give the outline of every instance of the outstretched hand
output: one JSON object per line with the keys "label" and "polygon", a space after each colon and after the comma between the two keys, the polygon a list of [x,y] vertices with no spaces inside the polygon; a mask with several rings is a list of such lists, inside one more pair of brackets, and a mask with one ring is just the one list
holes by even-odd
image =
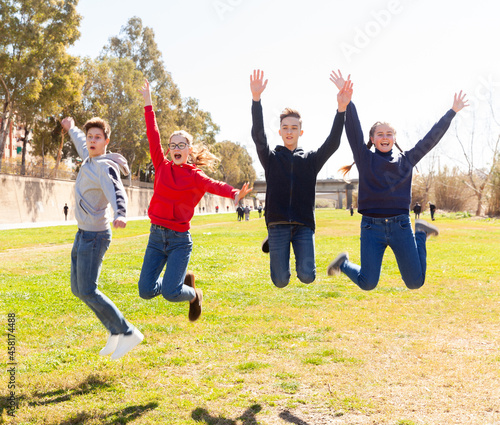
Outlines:
{"label": "outstretched hand", "polygon": [[72,128],[73,128],[75,124],[74,119],[70,117],[66,117],[61,121],[61,125],[63,129],[67,132]]}
{"label": "outstretched hand", "polygon": [[147,106],[152,105],[151,96],[150,86],[148,81],[146,78],[143,86],[138,90],[142,95],[144,99],[145,106]]}
{"label": "outstretched hand", "polygon": [[[330,79],[336,86],[340,91],[343,87],[346,81],[344,79],[340,70],[338,70],[338,75],[334,70],[330,75]],[[350,80],[350,73],[347,79],[348,80]]]}
{"label": "outstretched hand", "polygon": [[353,91],[353,84],[352,82],[349,78],[344,84],[337,95],[338,107],[338,112],[345,112],[347,108],[347,106],[350,102],[352,97]]}
{"label": "outstretched hand", "polygon": [[247,187],[249,186],[249,183],[247,181],[244,185],[243,183],[242,189],[236,194],[235,200],[235,204],[236,204],[241,200],[249,193],[253,190],[253,186],[252,188]]}
{"label": "outstretched hand", "polygon": [[267,85],[268,80],[264,80],[264,72],[259,70],[254,70],[252,75],[250,77],[250,86],[252,94],[253,101],[259,101],[262,93],[265,89]]}
{"label": "outstretched hand", "polygon": [[461,90],[458,95],[455,92],[454,99],[452,110],[457,113],[462,109],[467,106],[469,106],[468,101],[466,98],[465,100],[466,94],[462,94]]}

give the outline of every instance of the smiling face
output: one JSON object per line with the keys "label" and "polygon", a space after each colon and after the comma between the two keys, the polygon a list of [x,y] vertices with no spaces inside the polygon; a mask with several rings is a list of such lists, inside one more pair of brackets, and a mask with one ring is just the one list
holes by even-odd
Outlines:
{"label": "smiling face", "polygon": [[300,119],[295,117],[290,116],[282,119],[280,127],[279,133],[283,141],[286,148],[293,150],[297,148],[298,142],[298,138],[303,135],[303,130],[301,130],[301,124]]}
{"label": "smiling face", "polygon": [[187,163],[188,158],[192,151],[192,147],[189,142],[188,138],[181,136],[183,135],[174,134],[170,139],[169,143],[170,155],[173,162],[177,165],[182,165]]}
{"label": "smiling face", "polygon": [[375,128],[370,138],[375,148],[381,152],[386,153],[391,151],[393,147],[395,140],[395,133],[394,129],[390,126],[386,124],[378,124]]}
{"label": "smiling face", "polygon": [[86,139],[86,143],[90,158],[106,154],[106,147],[109,143],[109,138],[106,138],[104,131],[98,127],[91,127],[87,129]]}

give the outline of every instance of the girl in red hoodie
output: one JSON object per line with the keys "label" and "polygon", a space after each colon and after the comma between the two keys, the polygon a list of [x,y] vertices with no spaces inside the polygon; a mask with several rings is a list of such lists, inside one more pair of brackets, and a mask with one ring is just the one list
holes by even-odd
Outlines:
{"label": "girl in red hoodie", "polygon": [[[169,148],[171,160],[168,160],[161,145],[160,136],[152,106],[150,87],[147,79],[144,85],[139,91],[143,96],[145,103],[145,117],[151,156],[155,170],[154,192],[149,207],[148,214],[151,220],[150,236],[144,259],[139,282],[139,293],[141,298],[150,299],[160,295],[172,302],[190,301],[189,320],[194,321],[201,315],[202,291],[195,287],[194,274],[187,269],[192,249],[192,241],[189,230],[195,207],[206,192],[234,199],[235,205],[251,191],[246,183],[239,191],[227,184],[210,178],[200,170],[197,166],[211,166],[216,159],[206,148],[197,149],[193,144],[192,136],[183,130],[174,132],[170,137]],[[165,267],[165,271],[162,277],[159,276]]]}

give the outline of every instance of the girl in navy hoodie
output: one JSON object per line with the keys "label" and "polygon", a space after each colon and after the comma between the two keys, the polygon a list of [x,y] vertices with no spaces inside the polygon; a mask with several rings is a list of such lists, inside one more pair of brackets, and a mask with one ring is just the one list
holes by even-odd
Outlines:
{"label": "girl in navy hoodie", "polygon": [[[369,142],[365,144],[360,122],[354,105],[351,101],[347,106],[345,125],[346,132],[359,173],[358,210],[362,215],[361,228],[361,267],[349,261],[347,253],[341,253],[330,264],[327,270],[329,275],[344,273],[363,290],[373,290],[378,284],[383,256],[387,246],[391,247],[395,255],[402,278],[409,289],[418,289],[424,284],[426,269],[426,241],[429,236],[438,234],[437,228],[423,220],[415,220],[415,234],[411,228],[410,214],[412,171],[414,166],[438,143],[448,129],[453,118],[463,107],[468,106],[463,93],[454,96],[453,106],[412,149],[399,153],[392,152],[394,144],[401,151],[396,142],[396,132],[390,124],[383,122],[376,122],[369,131]],[[331,80],[338,87],[343,87],[344,81],[341,73],[332,72]],[[352,165],[341,169],[346,174]],[[370,150],[371,146],[375,146],[375,152]]]}

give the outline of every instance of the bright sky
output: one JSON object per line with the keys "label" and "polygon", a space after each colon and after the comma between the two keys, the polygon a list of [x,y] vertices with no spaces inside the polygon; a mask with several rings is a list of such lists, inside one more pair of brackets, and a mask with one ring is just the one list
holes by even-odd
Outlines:
{"label": "bright sky", "polygon": [[[348,1],[326,0],[81,0],[77,10],[83,17],[80,39],[70,51],[74,55],[96,57],[110,37],[117,35],[130,17],[139,16],[144,25],[152,28],[166,66],[184,97],[194,97],[221,128],[217,141],[230,140],[245,146],[253,158],[258,175],[263,176],[250,135],[251,126],[249,76],[255,67],[264,70],[269,82],[262,98],[267,136],[271,146],[283,143],[278,135],[280,111],[289,105],[302,113],[304,134],[298,144],[307,150],[318,149],[329,133],[336,110],[336,87],[328,80],[331,70],[340,68],[345,75],[350,74],[354,84],[353,96],[365,135],[376,120],[388,121],[396,128],[398,141],[403,149],[411,148],[452,105],[454,93],[464,89],[472,104],[457,120],[460,138],[470,140],[472,126],[475,120],[476,161],[486,165],[491,155],[490,143],[500,132],[500,126],[492,121],[488,97],[492,93],[496,119],[500,123],[500,24],[500,3],[493,0],[363,0]],[[457,142],[456,130],[453,126],[437,148],[441,163],[465,165]],[[343,136],[341,146],[321,171],[319,178],[339,178],[338,168],[353,161],[347,141]]]}

